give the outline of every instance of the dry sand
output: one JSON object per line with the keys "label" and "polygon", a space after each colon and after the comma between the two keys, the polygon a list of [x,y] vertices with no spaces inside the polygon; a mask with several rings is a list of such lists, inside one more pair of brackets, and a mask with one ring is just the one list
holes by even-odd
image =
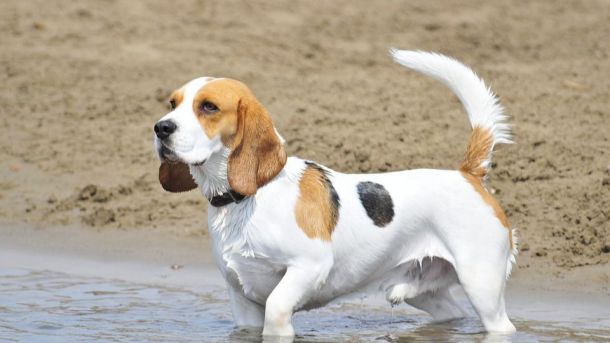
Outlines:
{"label": "dry sand", "polygon": [[[66,227],[75,235],[88,230],[110,231],[125,230],[147,235],[194,237],[206,236],[206,202],[198,192],[174,195],[163,192],[155,179],[158,165],[152,150],[152,124],[167,111],[166,99],[170,91],[198,75],[230,76],[247,82],[269,110],[292,155],[308,158],[344,172],[372,172],[424,167],[456,168],[464,151],[469,130],[466,116],[456,98],[440,84],[391,63],[387,47],[440,51],[471,65],[499,95],[512,118],[517,144],[499,147],[489,184],[508,213],[512,225],[518,228],[522,250],[516,277],[529,285],[551,278],[579,288],[609,292],[610,282],[610,14],[609,1],[530,1],[494,2],[390,1],[382,3],[345,1],[325,3],[305,1],[265,2],[229,1],[92,1],[1,1],[0,7],[0,219],[6,222]],[[42,235],[28,234],[29,239],[45,240]]]}

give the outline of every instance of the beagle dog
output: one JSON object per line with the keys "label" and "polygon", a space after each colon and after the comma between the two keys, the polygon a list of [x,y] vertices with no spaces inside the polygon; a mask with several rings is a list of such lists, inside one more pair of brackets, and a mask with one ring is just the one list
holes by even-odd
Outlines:
{"label": "beagle dog", "polygon": [[462,287],[487,331],[508,333],[516,331],[505,311],[504,288],[517,252],[516,240],[503,211],[485,185],[494,145],[511,142],[510,128],[498,99],[473,71],[456,60],[435,53],[391,50],[395,62],[434,78],[448,86],[465,106],[472,129],[465,155],[458,170],[419,169],[375,174],[344,174],[310,161],[285,155],[284,141],[275,128],[268,112],[243,82],[225,78],[202,77],[192,80],[173,92],[170,98],[171,111],[154,124],[154,146],[160,160],[159,179],[163,188],[173,193],[199,188],[208,201],[208,224],[216,264],[227,283],[234,320],[238,327],[262,327],[265,336],[295,336],[291,318],[295,311],[318,308],[340,297],[364,290],[381,290],[391,304],[405,303],[427,312],[436,320],[448,320],[464,316],[449,289],[456,284]]}

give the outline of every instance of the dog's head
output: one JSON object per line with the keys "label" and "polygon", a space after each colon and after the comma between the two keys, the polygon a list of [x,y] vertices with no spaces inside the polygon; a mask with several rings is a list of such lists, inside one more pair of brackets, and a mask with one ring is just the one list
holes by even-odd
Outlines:
{"label": "dog's head", "polygon": [[155,149],[162,163],[159,170],[159,179],[164,189],[171,192],[187,191],[197,187],[189,172],[189,166],[202,166],[213,154],[220,153],[225,149],[229,149],[227,178],[231,189],[244,195],[252,195],[281,171],[286,161],[286,156],[281,139],[276,132],[270,117],[265,109],[243,83],[230,79],[206,77],[195,79],[173,92],[169,100],[171,111],[159,120],[154,127],[155,136],[154,141]]}

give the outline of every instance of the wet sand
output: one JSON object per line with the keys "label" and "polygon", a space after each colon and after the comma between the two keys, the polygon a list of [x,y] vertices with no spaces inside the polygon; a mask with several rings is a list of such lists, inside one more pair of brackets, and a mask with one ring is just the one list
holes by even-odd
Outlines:
{"label": "wet sand", "polygon": [[[0,228],[0,293],[4,299],[0,305],[0,339],[58,341],[68,338],[101,339],[110,341],[141,340],[217,341],[254,342],[261,340],[257,332],[234,332],[225,287],[210,257],[209,243],[206,239],[178,238],[170,234],[144,235],[138,231],[106,232],[90,232],[75,237],[71,228],[37,229],[27,225],[16,226],[3,224]],[[464,319],[449,323],[436,324],[424,313],[404,305],[391,309],[380,294],[356,295],[315,311],[300,313],[294,317],[300,342],[389,340],[394,341],[482,341],[525,342],[536,340],[594,341],[610,339],[610,297],[603,293],[586,294],[582,293],[532,290],[528,285],[520,284],[518,276],[507,287],[507,308],[519,331],[515,336],[487,336],[460,289],[455,290],[469,315]]]}
{"label": "wet sand", "polygon": [[197,287],[208,283],[221,284],[220,279],[212,260],[209,240],[202,238],[179,237],[169,233],[158,232],[154,234],[138,230],[97,232],[90,230],[82,230],[75,234],[75,228],[65,227],[39,228],[26,224],[16,225],[4,223],[0,225],[0,268],[25,268],[35,270],[49,270],[87,277],[115,278],[128,281]]}
{"label": "wet sand", "polygon": [[[87,276],[119,277],[131,281],[166,282],[179,275],[182,281],[191,280],[195,286],[202,282],[201,275],[213,276],[217,274],[211,254],[211,242],[207,236],[178,235],[159,229],[119,230],[100,231],[61,226],[42,227],[30,224],[17,224],[0,222],[0,266],[9,267],[21,267],[37,269],[47,269]],[[590,266],[551,273],[547,272],[533,274],[527,266],[530,258],[521,256],[513,270],[509,283],[511,288],[521,291],[550,291],[597,294],[610,296],[610,269],[606,265]],[[132,271],[141,269],[132,267],[139,264],[158,267],[157,278],[147,274],[133,274]],[[79,260],[84,260],[96,264],[96,268],[83,267]],[[168,273],[170,266],[176,266],[181,273]]]}

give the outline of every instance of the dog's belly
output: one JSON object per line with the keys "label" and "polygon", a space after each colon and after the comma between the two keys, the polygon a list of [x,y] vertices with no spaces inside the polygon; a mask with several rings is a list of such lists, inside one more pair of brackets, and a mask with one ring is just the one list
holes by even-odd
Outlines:
{"label": "dog's belly", "polygon": [[[345,253],[341,248],[335,251],[335,262],[326,280],[300,304],[296,310],[307,310],[323,306],[339,298],[362,292],[383,292],[389,299],[399,293],[404,297],[413,297],[424,292],[438,288],[443,285],[455,282],[455,275],[451,264],[443,258],[447,255],[438,247],[438,242],[428,234],[412,236],[412,244],[405,245],[399,250],[390,250],[389,246],[382,249],[387,254],[378,254],[379,258],[375,259]],[[286,266],[282,261],[275,261],[262,257],[248,257],[235,253],[226,255],[217,260],[220,269],[229,285],[237,290],[241,290],[247,298],[264,306],[268,297],[285,274]],[[431,256],[438,257],[431,260]]]}
{"label": "dog's belly", "polygon": [[[451,264],[444,259],[426,257],[419,260],[410,260],[392,268],[381,268],[363,278],[342,272],[339,268],[333,268],[326,282],[299,305],[295,310],[308,310],[321,307],[339,298],[356,294],[383,293],[390,302],[396,299],[411,298],[425,292],[437,289],[456,282],[455,272]],[[244,295],[249,299],[264,306],[267,298],[283,277],[285,271],[281,265],[274,266],[263,259],[251,258],[245,258],[237,256],[225,276],[228,283],[234,288],[243,290]]]}
{"label": "dog's belly", "polygon": [[380,261],[380,267],[363,277],[342,272],[338,268],[332,270],[326,283],[307,303],[302,305],[302,309],[310,309],[320,307],[334,300],[345,296],[377,293],[382,292],[390,302],[397,302],[396,299],[413,298],[423,293],[439,289],[457,282],[455,271],[452,264],[443,258],[436,256],[420,256],[419,258],[408,260],[393,267]]}
{"label": "dog's belly", "polygon": [[[298,309],[311,309],[321,307],[338,298],[361,292],[376,292],[391,293],[394,286],[399,285],[414,294],[427,290],[430,285],[434,286],[436,278],[422,278],[422,260],[434,256],[445,259],[450,256],[435,234],[424,228],[410,230],[407,225],[381,236],[377,235],[379,228],[360,224],[352,226],[347,222],[346,227],[341,227],[336,230],[334,240],[329,247],[333,252],[333,264],[325,281],[300,304]],[[268,297],[284,276],[287,266],[285,260],[268,258],[269,254],[255,252],[249,256],[245,256],[241,251],[217,257],[218,266],[229,285],[236,290],[241,290],[247,298],[264,306]],[[357,230],[358,235],[353,235],[350,230]],[[408,233],[408,241],[401,238]]]}

